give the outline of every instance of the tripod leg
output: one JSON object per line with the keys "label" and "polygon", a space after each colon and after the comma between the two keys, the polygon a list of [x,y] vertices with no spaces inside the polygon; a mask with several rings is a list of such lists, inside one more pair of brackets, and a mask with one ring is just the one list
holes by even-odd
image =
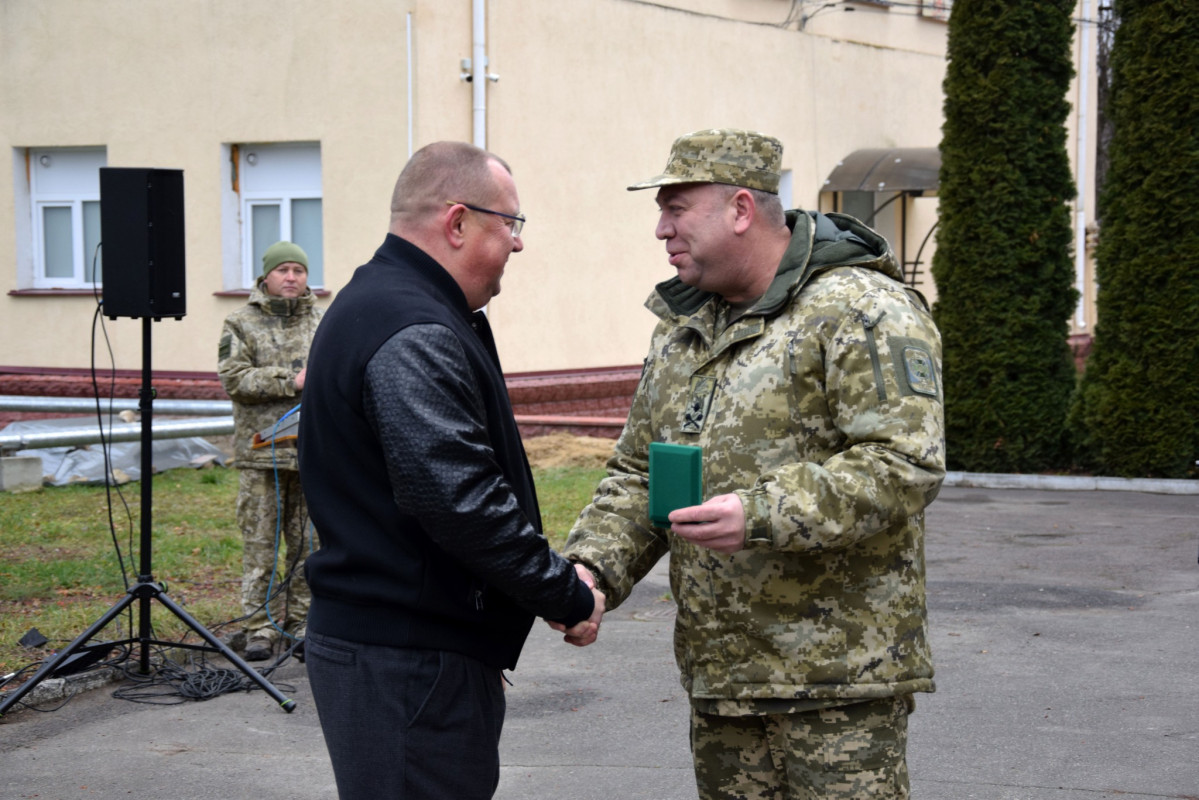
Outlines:
{"label": "tripod leg", "polygon": [[262,675],[247,664],[233,651],[164,594],[156,593],[156,598],[190,628],[199,635],[210,645],[279,703],[286,712],[291,713],[295,706],[295,701],[284,696]]}
{"label": "tripod leg", "polygon": [[99,619],[67,646],[46,663],[27,681],[19,687],[0,704],[0,718],[11,707],[43,680],[53,674],[58,667],[101,630],[134,601],[135,597],[133,593],[129,593],[113,606]]}

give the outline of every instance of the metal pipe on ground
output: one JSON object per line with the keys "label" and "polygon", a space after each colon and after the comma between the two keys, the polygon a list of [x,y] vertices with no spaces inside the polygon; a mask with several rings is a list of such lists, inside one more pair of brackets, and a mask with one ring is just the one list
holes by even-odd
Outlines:
{"label": "metal pipe on ground", "polygon": [[[17,451],[55,447],[99,444],[102,440],[100,428],[94,424],[69,429],[44,432],[0,433],[0,453],[12,453]],[[153,420],[151,430],[153,440],[161,439],[231,435],[235,432],[232,416],[198,420]],[[626,420],[618,418],[545,415],[515,415],[518,424],[530,424],[554,427],[574,427],[581,426],[622,428]],[[133,422],[108,426],[103,429],[103,440],[110,442],[134,441],[140,439],[141,429],[140,423]],[[155,401],[154,408],[158,413],[169,401]],[[223,401],[176,401],[187,403],[219,403]],[[169,413],[181,413],[173,410]]]}
{"label": "metal pipe on ground", "polygon": [[[95,398],[78,398],[8,395],[0,395],[0,411],[9,412],[92,414],[96,412],[97,402]],[[227,400],[154,399],[153,408],[156,414],[203,416],[230,416],[232,412],[232,402]],[[99,404],[103,414],[118,414],[123,411],[138,411],[140,401],[136,398],[100,399]]]}
{"label": "metal pipe on ground", "polygon": [[[94,425],[56,431],[0,434],[0,452],[7,453],[23,450],[96,444],[102,441],[100,428]],[[156,440],[163,439],[230,435],[234,433],[234,419],[226,417],[197,420],[153,420],[151,427],[152,438]],[[103,440],[110,442],[139,441],[141,434],[141,423],[125,423],[106,427],[103,431]]]}

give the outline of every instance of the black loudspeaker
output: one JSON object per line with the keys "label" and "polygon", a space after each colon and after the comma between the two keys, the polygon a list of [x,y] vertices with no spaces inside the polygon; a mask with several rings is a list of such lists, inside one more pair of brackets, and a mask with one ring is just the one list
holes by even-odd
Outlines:
{"label": "black loudspeaker", "polygon": [[119,317],[146,318],[183,317],[186,313],[183,171],[173,169],[101,167],[100,172],[103,314],[113,319]]}

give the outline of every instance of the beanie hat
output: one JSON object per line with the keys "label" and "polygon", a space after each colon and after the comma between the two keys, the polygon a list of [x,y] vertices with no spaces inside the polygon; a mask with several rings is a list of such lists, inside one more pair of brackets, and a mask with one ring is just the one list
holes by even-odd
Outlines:
{"label": "beanie hat", "polygon": [[308,261],[306,253],[298,244],[286,241],[280,241],[270,246],[264,254],[262,275],[265,276],[283,263],[292,262],[300,264],[308,269]]}

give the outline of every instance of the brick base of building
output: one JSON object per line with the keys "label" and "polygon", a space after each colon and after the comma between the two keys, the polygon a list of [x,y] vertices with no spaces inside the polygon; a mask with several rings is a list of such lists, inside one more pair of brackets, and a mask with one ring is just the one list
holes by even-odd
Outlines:
{"label": "brick base of building", "polygon": [[[528,437],[560,432],[615,439],[623,428],[640,375],[640,367],[619,367],[593,370],[512,374],[506,377],[509,392],[522,434]],[[94,381],[90,373],[82,369],[63,370],[0,367],[0,395],[88,398],[137,398],[141,387],[141,373],[127,370],[97,375]],[[162,372],[154,375],[151,383],[157,399],[226,400],[227,396],[215,374]],[[0,411],[0,429],[14,421],[64,416],[60,414]]]}

